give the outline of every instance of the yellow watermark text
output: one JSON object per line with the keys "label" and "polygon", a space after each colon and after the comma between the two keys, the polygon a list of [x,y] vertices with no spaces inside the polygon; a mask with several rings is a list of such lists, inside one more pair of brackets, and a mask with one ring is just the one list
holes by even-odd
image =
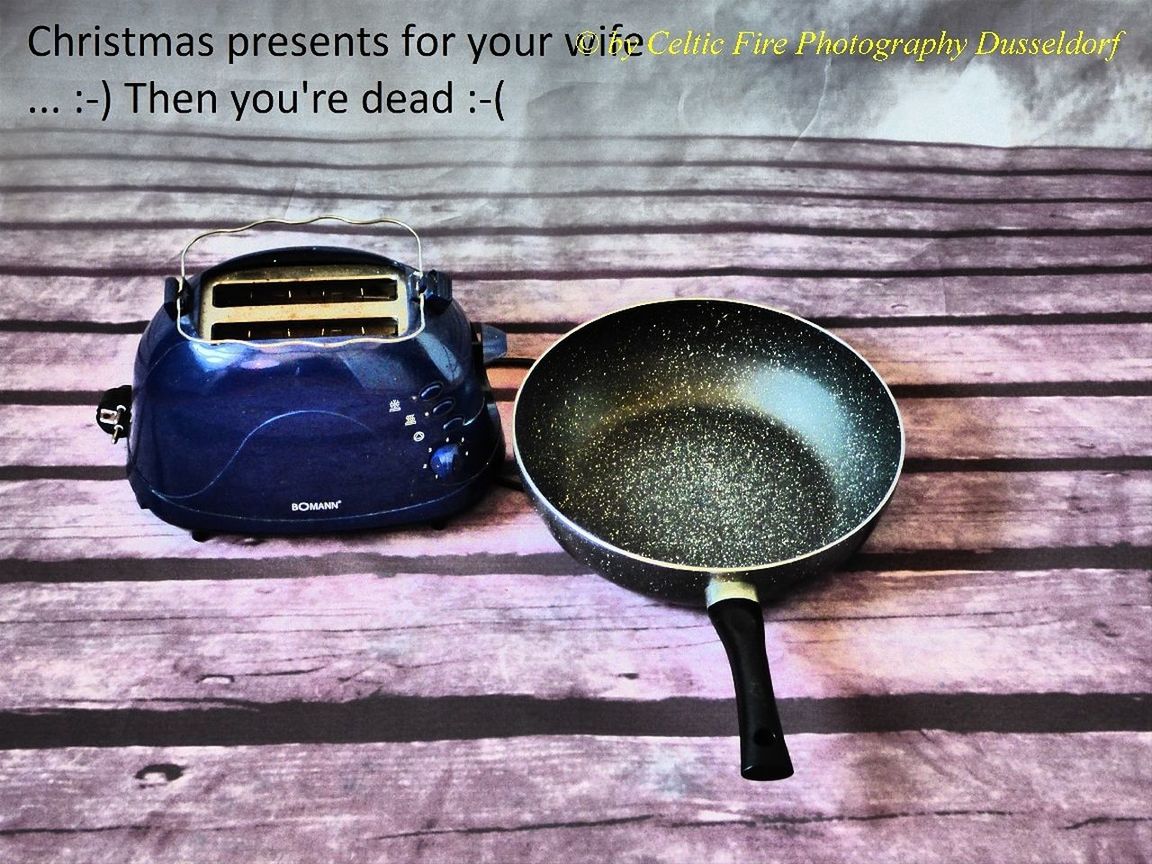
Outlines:
{"label": "yellow watermark text", "polygon": [[1082,29],[1064,29],[1044,35],[1006,35],[994,30],[985,30],[969,35],[946,30],[917,35],[876,35],[853,33],[835,33],[824,30],[802,30],[786,36],[752,28],[718,34],[707,30],[688,29],[684,30],[656,29],[645,38],[635,33],[623,38],[615,28],[603,37],[589,30],[580,35],[588,41],[579,45],[582,54],[601,53],[625,59],[646,53],[652,56],[686,58],[755,57],[779,58],[788,57],[858,57],[880,62],[901,58],[922,64],[931,61],[955,62],[963,57],[1063,56],[1100,58],[1107,64],[1115,58],[1126,31],[1122,29],[1101,35],[1093,35]]}

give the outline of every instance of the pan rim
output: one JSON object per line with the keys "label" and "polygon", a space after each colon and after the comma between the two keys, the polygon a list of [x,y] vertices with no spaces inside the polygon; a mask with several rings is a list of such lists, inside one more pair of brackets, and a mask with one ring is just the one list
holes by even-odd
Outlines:
{"label": "pan rim", "polygon": [[[578,325],[564,334],[543,351],[529,369],[517,390],[512,416],[512,446],[514,459],[532,500],[543,506],[569,529],[593,545],[636,562],[665,569],[695,574],[726,576],[764,572],[791,566],[815,558],[844,543],[873,522],[890,502],[903,472],[906,447],[906,433],[902,414],[888,384],[871,363],[853,346],[827,329],[803,317],[786,310],[747,300],[695,296],[658,299],[631,304],[606,312]],[[892,480],[884,496],[872,511],[849,530],[824,545],[791,558],[735,567],[711,567],[678,563],[651,558],[617,546],[578,524],[558,509],[540,490],[527,469],[521,456],[517,431],[521,397],[525,385],[550,352],[583,329],[605,318],[640,307],[692,302],[718,303],[744,306],[785,316],[822,334],[843,346],[865,365],[882,387],[894,411],[900,438],[899,454]]]}

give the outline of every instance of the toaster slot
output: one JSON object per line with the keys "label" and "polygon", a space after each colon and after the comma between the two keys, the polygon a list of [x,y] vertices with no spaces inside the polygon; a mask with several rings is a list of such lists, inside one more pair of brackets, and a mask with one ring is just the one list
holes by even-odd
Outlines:
{"label": "toaster slot", "polygon": [[406,275],[398,270],[372,264],[336,265],[320,264],[257,268],[220,273],[201,284],[198,304],[200,333],[212,340],[235,339],[250,341],[328,337],[358,337],[393,338],[406,335],[412,325]]}
{"label": "toaster slot", "polygon": [[398,295],[397,279],[374,276],[351,276],[343,278],[320,278],[309,280],[231,280],[218,282],[215,286],[212,301],[214,306],[225,308],[249,306],[290,305],[317,303],[344,303],[376,300],[395,301]]}
{"label": "toaster slot", "polygon": [[212,326],[211,339],[266,340],[312,338],[329,336],[352,337],[357,336],[394,337],[399,333],[395,318],[351,319],[293,320],[219,323]]}

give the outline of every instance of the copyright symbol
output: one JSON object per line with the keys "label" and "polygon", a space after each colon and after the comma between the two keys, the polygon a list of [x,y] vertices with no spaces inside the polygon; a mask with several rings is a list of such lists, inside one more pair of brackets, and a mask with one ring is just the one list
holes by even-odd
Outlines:
{"label": "copyright symbol", "polygon": [[578,34],[575,42],[577,51],[586,56],[596,53],[599,43],[599,37],[596,32],[589,30],[585,30]]}

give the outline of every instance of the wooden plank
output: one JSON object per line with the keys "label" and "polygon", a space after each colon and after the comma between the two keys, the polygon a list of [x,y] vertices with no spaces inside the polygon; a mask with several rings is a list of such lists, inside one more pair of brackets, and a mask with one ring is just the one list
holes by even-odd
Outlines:
{"label": "wooden plank", "polygon": [[908,458],[951,458],[955,459],[1108,457],[1152,454],[1152,399],[1117,397],[1019,397],[1009,398],[939,399],[902,399],[899,403],[905,426]]}
{"label": "wooden plank", "polygon": [[[348,565],[344,556],[423,558],[433,549],[440,556],[518,556],[557,552],[557,547],[521,492],[497,487],[473,509],[451,520],[448,531],[420,526],[384,532],[304,538],[267,538],[255,543],[238,536],[222,535],[203,542],[139,509],[127,483],[66,479],[12,481],[0,485],[0,577],[20,559],[48,561],[73,559],[92,562],[86,578],[101,578],[102,560],[144,559],[275,559],[286,575],[300,575],[300,569],[331,555]],[[1146,493],[1152,472],[1133,471],[1019,472],[976,471],[906,474],[866,549],[877,555],[931,550],[1029,549],[1152,545],[1152,501]],[[132,568],[121,564],[115,573]]]}
{"label": "wooden plank", "polygon": [[[890,385],[921,384],[1092,381],[1098,382],[1141,381],[1152,378],[1152,323],[1150,324],[1024,325],[833,328],[835,332],[865,356]],[[92,390],[129,381],[139,338],[136,334],[74,333],[0,331],[0,355],[6,358],[0,373],[0,389],[31,391]],[[509,335],[510,354],[534,358],[559,338],[558,333],[518,332]],[[493,386],[513,386],[523,377],[523,369],[494,369]],[[108,370],[103,381],[95,377],[96,370]]]}
{"label": "wooden plank", "polygon": [[506,136],[469,136],[307,135],[299,138],[286,131],[270,134],[248,132],[232,133],[211,126],[201,130],[33,129],[9,128],[0,140],[0,154],[9,159],[30,156],[53,158],[62,155],[124,154],[144,158],[155,155],[212,156],[236,159],[255,158],[253,142],[258,142],[258,155],[266,159],[287,159],[308,156],[334,162],[423,162],[433,158],[463,162],[475,160],[508,160],[513,153],[518,163],[536,160],[543,163],[581,159],[618,160],[674,160],[681,163],[727,161],[856,164],[897,171],[912,167],[964,173],[1030,171],[1152,171],[1152,151],[1120,148],[1048,147],[999,148],[964,145],[866,140],[724,135],[659,135],[533,136],[510,139]]}
{"label": "wooden plank", "polygon": [[[972,276],[810,276],[712,275],[666,277],[632,276],[616,278],[585,277],[578,274],[546,278],[457,276],[453,291],[464,309],[479,320],[510,322],[538,322],[555,318],[559,312],[571,323],[586,320],[627,305],[661,298],[708,296],[751,300],[813,318],[900,318],[910,316],[953,316],[960,324],[967,318],[1001,314],[1023,315],[1148,313],[1152,307],[1152,292],[1147,291],[1148,275],[1143,273],[1106,272],[1093,274]],[[162,296],[163,273],[101,275],[44,273],[54,262],[48,261],[4,277],[6,289],[0,297],[0,319],[115,323],[142,321],[153,314]],[[170,261],[164,270],[175,270]]]}
{"label": "wooden plank", "polygon": [[[1086,325],[958,327],[937,326],[910,328],[857,328],[835,331],[871,362],[888,384],[1086,380],[1143,380],[1152,368],[1152,340],[1152,326],[1140,325]],[[1091,349],[1085,341],[1097,342]]]}
{"label": "wooden plank", "polygon": [[[672,698],[731,699],[731,685],[723,649],[703,611],[669,606],[626,591],[596,576],[380,574],[363,571],[319,578],[0,586],[0,712],[140,708],[195,711],[207,704],[342,703],[384,696],[438,697],[520,693],[534,698],[648,701]],[[1031,572],[846,572],[803,586],[766,608],[766,636],[776,693],[786,699],[934,693],[1144,693],[1152,690],[1152,635],[1145,626],[1152,602],[1145,574],[1138,571],[1062,570]]]}
{"label": "wooden plank", "polygon": [[819,195],[833,191],[838,195],[941,199],[1050,199],[1071,198],[1094,200],[1147,198],[1152,192],[1152,173],[1025,174],[1008,177],[984,174],[939,173],[927,168],[894,173],[881,165],[840,167],[805,163],[756,165],[739,160],[723,164],[684,164],[677,159],[646,164],[628,163],[623,178],[620,164],[523,165],[503,158],[504,168],[452,160],[405,164],[367,163],[351,160],[326,167],[313,156],[275,164],[220,163],[200,160],[166,161],[148,156],[100,162],[78,154],[59,159],[13,158],[5,163],[5,171],[20,179],[16,187],[98,187],[122,183],[139,190],[161,187],[233,187],[233,191],[272,192],[286,200],[292,188],[327,188],[333,194],[357,194],[371,187],[380,203],[418,191],[444,197],[450,193],[499,197],[511,193],[552,196],[625,191],[641,194],[653,189],[743,195],[775,191]]}
{"label": "wooden plank", "polygon": [[347,140],[321,144],[269,136],[255,149],[249,140],[218,138],[209,151],[197,138],[151,138],[134,135],[130,140],[106,143],[98,137],[84,140],[47,136],[39,148],[26,139],[4,148],[0,162],[25,165],[84,162],[107,173],[128,162],[213,168],[263,170],[287,168],[402,170],[424,168],[500,168],[514,163],[519,170],[621,167],[636,169],[688,166],[700,169],[725,167],[873,171],[892,175],[919,174],[971,177],[1008,177],[1056,175],[1139,176],[1152,174],[1148,152],[1137,150],[1087,153],[1070,148],[1044,152],[1009,149],[976,151],[959,147],[872,146],[857,142],[816,142],[806,147],[794,142],[715,137],[674,140],[599,138],[593,141],[529,140],[487,139],[434,138],[397,140],[385,145]]}
{"label": "wooden plank", "polygon": [[[466,208],[451,194],[438,199],[412,201],[404,207],[405,215],[428,238],[470,234],[485,237],[565,231],[627,234],[645,230],[735,232],[742,226],[760,226],[760,230],[787,233],[970,233],[1057,232],[1061,233],[1152,230],[1147,202],[1104,201],[1088,206],[1081,202],[908,202],[900,207],[868,199],[827,200],[800,195],[753,199],[712,196],[659,197],[615,194],[589,198],[576,209],[565,199],[494,198]],[[5,193],[2,228],[79,229],[102,235],[128,230],[178,229],[192,236],[210,228],[234,226],[249,213],[254,218],[268,209],[267,199],[254,194],[213,191],[64,190]],[[321,191],[321,197],[307,198],[314,214],[363,210],[363,204]],[[367,229],[363,237],[374,244],[395,242],[385,230]],[[326,224],[318,222],[310,231],[320,235]]]}
{"label": "wooden plank", "polygon": [[[989,271],[1080,270],[1089,262],[1092,269],[1149,267],[1152,257],[1147,244],[1134,243],[1131,237],[1090,235],[1077,237],[989,236],[949,238],[892,237],[878,243],[875,238],[740,232],[701,236],[688,230],[681,233],[573,236],[558,238],[524,236],[503,238],[444,237],[425,244],[425,260],[431,264],[443,261],[462,271],[531,274],[538,271],[603,277],[607,274],[688,276],[711,269],[777,272],[838,272],[855,276],[898,272],[926,275],[973,271],[973,275],[989,275]],[[119,272],[174,267],[180,249],[191,239],[188,230],[126,230],[94,235],[84,229],[63,231],[10,229],[0,235],[0,255],[8,269],[35,271],[54,261],[97,271],[110,264]],[[198,247],[189,262],[193,273],[207,261],[215,262],[254,249],[298,245],[305,241],[299,232],[269,231],[257,236],[212,238],[202,253]],[[326,234],[325,243],[356,246],[363,243],[363,235]],[[408,243],[397,247],[414,254]]]}
{"label": "wooden plank", "polygon": [[580,737],[324,746],[73,749],[0,753],[0,788],[4,789],[0,840],[9,860],[130,864],[170,861],[388,861],[743,862],[750,859],[783,862],[838,862],[864,855],[874,862],[971,862],[1138,861],[1152,843],[1147,792],[1150,735],[1138,733],[1059,735],[959,735],[931,731],[883,735],[800,735],[789,741],[798,775],[779,787],[741,782],[733,777],[734,746],[731,740]]}
{"label": "wooden plank", "polygon": [[[1098,459],[1152,455],[1152,397],[984,397],[978,398],[899,400],[907,435],[907,457],[914,460],[1059,459]],[[96,393],[52,391],[44,397],[82,400],[85,404],[0,404],[0,466],[122,466],[125,458],[124,446],[114,447],[94,424]],[[505,432],[511,433],[512,401],[507,399],[498,402]],[[514,387],[522,375],[501,373],[500,381]],[[16,393],[13,398],[30,400],[36,396]]]}

